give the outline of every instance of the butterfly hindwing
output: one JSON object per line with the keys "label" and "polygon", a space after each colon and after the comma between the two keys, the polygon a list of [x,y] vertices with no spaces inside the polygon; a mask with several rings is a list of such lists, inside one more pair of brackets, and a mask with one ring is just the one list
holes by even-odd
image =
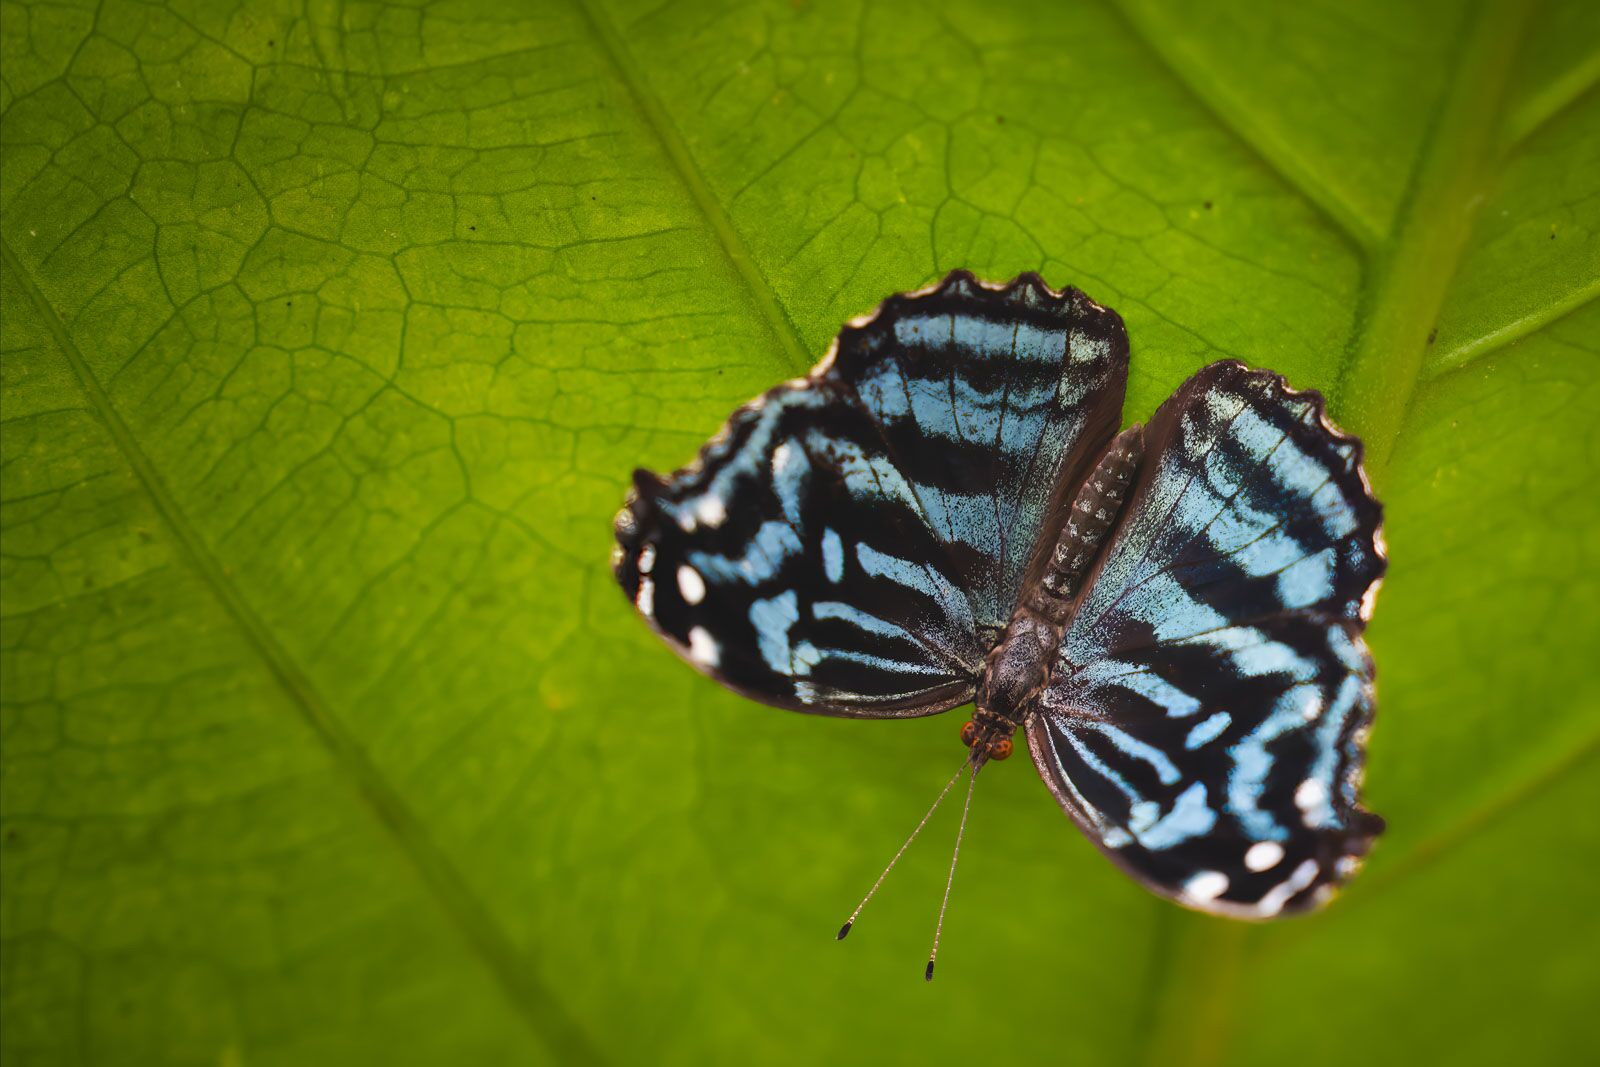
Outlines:
{"label": "butterfly hindwing", "polygon": [[874,314],[847,324],[828,357],[809,377],[780,386],[737,412],[692,464],[664,479],[642,471],[618,520],[615,571],[627,595],[688,661],[750,698],[795,710],[865,717],[926,715],[968,701],[990,639],[1006,621],[1041,526],[1060,503],[1056,489],[1087,463],[1116,428],[1125,385],[1128,345],[1119,319],[1072,289],[1054,293],[1032,274],[992,287],[958,271],[928,290],[889,298]]}
{"label": "butterfly hindwing", "polygon": [[1319,395],[1289,391],[1280,377],[1227,361],[1203,369],[1162,406],[1145,431],[1145,458],[1128,503],[1064,635],[1056,672],[1027,731],[1039,772],[1063,806],[1112,858],[1156,891],[1197,908],[1258,919],[1315,905],[1346,878],[1383,824],[1357,804],[1363,740],[1372,714],[1372,664],[1361,638],[1368,606],[1384,569],[1378,509],[1360,469],[1360,445],[1327,425]]}

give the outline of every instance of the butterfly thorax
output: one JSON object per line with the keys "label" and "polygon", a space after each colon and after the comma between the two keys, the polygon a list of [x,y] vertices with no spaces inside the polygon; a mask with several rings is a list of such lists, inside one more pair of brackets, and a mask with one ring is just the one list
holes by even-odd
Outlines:
{"label": "butterfly thorax", "polygon": [[1009,623],[987,656],[976,688],[974,717],[963,729],[962,739],[972,750],[972,762],[979,767],[989,759],[1004,759],[1010,754],[1013,734],[1029,717],[1040,693],[1049,685],[1063,634],[1085,578],[1122,510],[1143,450],[1142,428],[1135,426],[1116,436],[1072,499],[1050,551],[1031,571]]}

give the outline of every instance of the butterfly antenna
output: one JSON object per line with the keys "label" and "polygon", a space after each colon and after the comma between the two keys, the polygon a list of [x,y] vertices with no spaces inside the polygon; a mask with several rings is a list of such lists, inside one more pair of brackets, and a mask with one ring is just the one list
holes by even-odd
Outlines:
{"label": "butterfly antenna", "polygon": [[948,905],[962,839],[971,803],[978,769],[975,768],[969,780],[969,784],[952,856],[943,899],[939,913],[930,954],[925,971],[925,981],[932,981],[943,923]]}
{"label": "butterfly antenna", "polygon": [[947,782],[932,805],[888,864],[836,935],[836,940],[842,940],[849,934],[857,918],[875,894],[906,851],[926,825],[969,763],[968,759],[964,758],[961,766]]}

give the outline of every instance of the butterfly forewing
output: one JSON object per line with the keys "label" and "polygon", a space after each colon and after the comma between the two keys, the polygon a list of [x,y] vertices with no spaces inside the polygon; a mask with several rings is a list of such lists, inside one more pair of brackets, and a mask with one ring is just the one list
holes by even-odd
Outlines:
{"label": "butterfly forewing", "polygon": [[1005,287],[986,288],[964,272],[956,272],[931,291],[889,298],[877,315],[843,329],[829,377],[848,383],[877,421],[886,449],[911,486],[931,529],[963,576],[980,630],[988,637],[1005,626],[1043,526],[1120,423],[1127,371],[1127,339],[1120,317],[1075,290],[1053,293],[1036,275],[1023,275]]}
{"label": "butterfly forewing", "polygon": [[1031,274],[991,288],[958,271],[927,291],[890,298],[875,314],[847,325],[829,356],[809,377],[781,386],[736,413],[693,464],[663,479],[642,471],[617,524],[616,574],[625,591],[656,629],[696,666],[753,699],[796,710],[866,717],[925,715],[968,701],[989,644],[1009,613],[1039,534],[1065,490],[1116,428],[1125,384],[1128,346],[1119,318],[1071,289],[1057,294]]}
{"label": "butterfly forewing", "polygon": [[1361,473],[1359,445],[1327,425],[1319,396],[1289,391],[1279,377],[1231,363],[1213,364],[1186,383],[1149,423],[1140,477],[1063,639],[1057,671],[1029,728],[1030,746],[1041,774],[1069,814],[1120,864],[1156,890],[1196,908],[1263,918],[1319,903],[1351,870],[1382,824],[1357,805],[1362,744],[1371,716],[1372,663],[1361,640],[1365,609],[1383,571],[1379,510]]}

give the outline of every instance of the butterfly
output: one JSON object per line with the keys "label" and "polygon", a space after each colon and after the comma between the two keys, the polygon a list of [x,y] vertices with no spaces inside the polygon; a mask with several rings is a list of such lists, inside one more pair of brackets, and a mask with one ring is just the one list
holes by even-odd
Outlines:
{"label": "butterfly", "polygon": [[865,718],[919,717],[975,702],[963,729],[968,805],[978,770],[1009,755],[1020,728],[1039,774],[1064,811],[1112,861],[1150,890],[1195,910],[1263,920],[1322,905],[1353,872],[1384,824],[1357,797],[1373,710],[1373,664],[1362,637],[1386,565],[1379,508],[1361,466],[1362,445],[1329,423],[1320,394],[1292,390],[1280,376],[1229,360],[1208,365],[1181,385],[1146,424],[1119,432],[1130,354],[1121,317],[1072,288],[1054,291],[1033,273],[996,286],[959,270],[925,290],[890,296],[875,312],[846,323],[820,365],[739,408],[690,464],[664,478],[640,469],[615,524],[614,574],[642,616],[691,665],[752,700],[805,713]]}

